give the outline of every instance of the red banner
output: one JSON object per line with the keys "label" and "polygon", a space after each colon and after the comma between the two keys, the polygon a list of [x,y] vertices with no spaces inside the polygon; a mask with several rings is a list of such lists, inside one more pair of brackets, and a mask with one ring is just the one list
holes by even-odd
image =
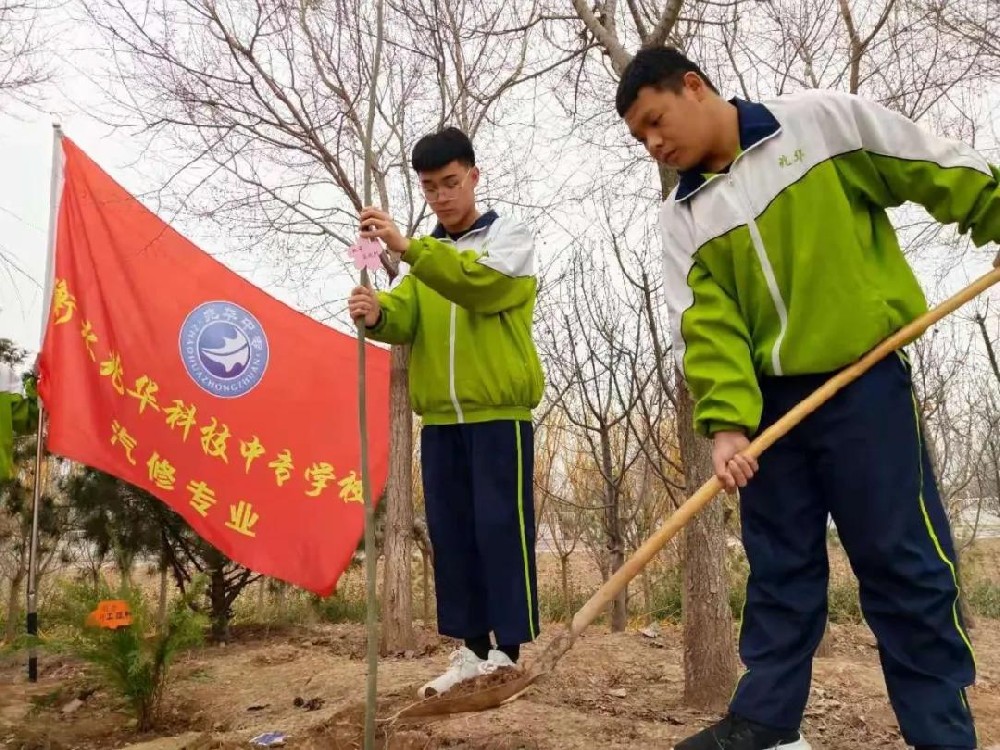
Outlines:
{"label": "red banner", "polygon": [[[358,424],[357,341],[287,307],[220,264],[168,226],[116,183],[68,139],[63,139],[63,184],[58,219],[50,316],[40,361],[40,394],[49,413],[48,444],[50,451],[106,472],[151,492],[185,518],[200,536],[242,565],[325,596],[333,591],[364,531]],[[388,466],[388,351],[370,344],[365,353],[372,493],[376,500],[384,487]]]}

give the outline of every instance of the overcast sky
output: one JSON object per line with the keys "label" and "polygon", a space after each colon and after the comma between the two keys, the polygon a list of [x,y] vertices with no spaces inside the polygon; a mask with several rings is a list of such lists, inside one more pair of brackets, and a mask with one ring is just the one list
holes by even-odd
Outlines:
{"label": "overcast sky", "polygon": [[[42,89],[45,94],[27,105],[0,98],[0,255],[0,336],[11,338],[20,346],[34,352],[40,345],[44,280],[48,235],[53,123],[59,123],[65,133],[107,172],[135,196],[159,189],[167,173],[155,152],[143,151],[146,142],[106,123],[122,117],[108,100],[100,72],[108,63],[108,53],[92,46],[99,43],[93,31],[78,23],[59,23],[59,48],[49,58],[54,79]],[[355,279],[338,258],[331,258],[324,272],[287,279],[284,268],[272,262],[265,247],[250,256],[240,252],[216,225],[186,219],[171,223],[195,244],[276,297],[318,319],[347,327],[342,302]],[[511,195],[507,184],[513,179],[510,172],[526,168],[524,164],[505,165],[503,178],[490,171],[490,144],[476,144],[484,169],[482,193],[503,201]],[[563,227],[553,224],[543,228],[539,252],[546,253],[546,237],[567,233]],[[558,146],[546,154],[560,167]],[[565,181],[548,165],[553,185]],[[504,134],[516,141],[516,128],[528,127],[514,125]],[[562,167],[574,173],[578,168],[563,159]],[[546,187],[530,186],[524,190],[544,193]],[[316,300],[333,302],[315,310]],[[544,111],[547,105],[539,99],[537,111]],[[525,207],[526,219],[537,219]]]}
{"label": "overcast sky", "polygon": [[[62,24],[59,28],[59,48],[53,52],[53,83],[44,87],[45,97],[35,100],[36,109],[0,100],[0,250],[6,262],[0,263],[0,336],[11,338],[19,345],[33,351],[38,349],[42,317],[42,289],[46,257],[53,122],[60,122],[64,132],[128,190],[138,194],[159,187],[158,165],[132,140],[95,119],[92,113],[109,111],[105,93],[88,77],[108,56],[92,47],[97,37],[80,24]],[[200,227],[180,227],[190,239],[272,294],[301,309],[308,308],[301,289],[291,289],[276,282],[278,269],[268,268],[266,261],[249,264],[226,251],[224,239],[212,233],[196,234]],[[335,271],[326,278],[317,278],[307,296],[325,299],[342,298],[352,281],[350,274]],[[1000,132],[1000,106],[986,107],[981,135],[984,151],[995,161],[1000,161],[996,134]],[[986,269],[986,253],[952,270],[947,286],[951,289]],[[598,175],[600,162],[578,163],[553,153],[556,169]],[[1000,86],[982,92],[987,102],[1000,103]],[[543,236],[559,235],[559,227],[543,226]],[[551,130],[556,115],[548,112],[543,120]],[[996,291],[992,295],[1000,306]],[[934,272],[928,269],[925,280]]]}
{"label": "overcast sky", "polygon": [[[42,321],[42,299],[48,238],[53,123],[59,123],[65,135],[75,142],[108,173],[134,194],[158,188],[157,164],[143,157],[140,142],[128,139],[88,113],[106,104],[103,92],[76,68],[62,62],[57,69],[58,85],[46,86],[47,96],[40,111],[21,105],[0,106],[0,249],[7,262],[0,263],[0,335],[14,340],[18,345],[33,351],[39,347]],[[268,287],[268,269],[264,266],[255,272],[222,255],[221,260],[262,286]],[[222,250],[217,236],[186,234],[204,250],[215,253]],[[90,55],[81,52],[84,62]]]}

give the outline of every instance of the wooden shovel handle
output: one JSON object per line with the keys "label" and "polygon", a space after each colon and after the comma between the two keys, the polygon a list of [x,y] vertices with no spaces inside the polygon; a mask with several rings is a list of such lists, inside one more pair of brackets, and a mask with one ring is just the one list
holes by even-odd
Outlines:
{"label": "wooden shovel handle", "polygon": [[[919,337],[932,325],[1000,281],[1000,266],[902,328],[856,362],[837,373],[753,440],[744,453],[756,458],[846,385],[856,379],[884,357]],[[574,637],[584,630],[666,544],[705,506],[721,492],[724,487],[714,475],[680,506],[652,536],[625,561],[620,569],[613,574],[575,614],[570,629]]]}

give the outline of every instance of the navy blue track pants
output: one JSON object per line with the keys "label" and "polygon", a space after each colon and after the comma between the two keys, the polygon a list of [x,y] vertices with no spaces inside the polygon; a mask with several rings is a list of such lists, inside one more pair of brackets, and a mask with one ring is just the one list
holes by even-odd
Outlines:
{"label": "navy blue track pants", "polygon": [[463,640],[494,634],[498,644],[511,646],[535,640],[539,632],[535,554],[535,525],[533,495],[533,425],[526,421],[494,421],[482,423],[423,427],[421,435],[421,462],[428,528],[434,553],[434,570],[439,633]]}
{"label": "navy blue track pants", "polygon": [[[826,539],[828,513],[832,518],[859,583],[863,615],[875,635],[889,696],[905,740],[911,745],[956,748],[976,748],[974,724],[964,689],[975,681],[974,655],[958,608],[956,559],[947,518],[940,499],[921,430],[908,363],[903,356],[890,355],[826,403],[761,456],[759,472],[741,493],[742,534],[751,569],[740,639],[740,655],[747,668],[734,693],[730,710],[751,720],[778,728],[798,728],[810,690],[812,657],[823,636],[827,617],[828,565]],[[764,408],[762,429],[775,421],[825,381],[827,376],[766,378],[761,383]]]}

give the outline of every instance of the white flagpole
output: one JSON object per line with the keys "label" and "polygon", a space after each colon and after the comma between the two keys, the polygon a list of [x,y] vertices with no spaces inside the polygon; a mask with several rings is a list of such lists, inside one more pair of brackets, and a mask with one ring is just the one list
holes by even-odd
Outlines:
{"label": "white flagpole", "polygon": [[44,344],[45,333],[47,326],[54,284],[55,266],[55,250],[58,213],[61,200],[63,181],[63,155],[61,142],[63,135],[61,127],[58,123],[53,123],[53,140],[50,189],[50,212],[48,232],[48,242],[46,268],[40,336],[40,341]]}
{"label": "white flagpole", "polygon": [[[38,682],[38,664],[36,640],[38,635],[37,584],[39,517],[42,494],[42,464],[44,452],[44,425],[46,413],[39,399],[38,425],[37,430],[31,529],[28,564],[27,611],[26,621],[27,633],[29,637],[28,678],[30,682]],[[55,246],[57,223],[63,176],[62,132],[59,124],[53,124],[53,138],[50,198],[50,213],[45,288],[42,312],[42,334],[40,338],[43,345],[49,315],[54,278]]]}

